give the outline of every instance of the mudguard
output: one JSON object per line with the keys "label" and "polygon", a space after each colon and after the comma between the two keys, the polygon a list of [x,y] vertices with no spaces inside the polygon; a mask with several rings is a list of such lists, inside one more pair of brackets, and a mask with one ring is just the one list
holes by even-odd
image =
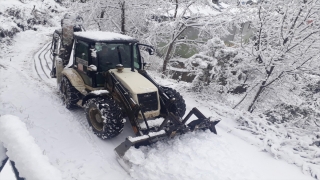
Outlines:
{"label": "mudguard", "polygon": [[84,105],[87,101],[88,100],[92,98],[101,97],[103,97],[109,95],[109,91],[105,90],[95,90],[93,91],[92,91],[85,96],[82,100],[82,106],[84,106]]}
{"label": "mudguard", "polygon": [[87,95],[87,91],[84,89],[86,88],[83,80],[82,79],[82,78],[76,70],[72,68],[64,68],[62,72],[60,73],[65,76],[66,76],[72,85],[73,86],[82,94],[85,95]]}

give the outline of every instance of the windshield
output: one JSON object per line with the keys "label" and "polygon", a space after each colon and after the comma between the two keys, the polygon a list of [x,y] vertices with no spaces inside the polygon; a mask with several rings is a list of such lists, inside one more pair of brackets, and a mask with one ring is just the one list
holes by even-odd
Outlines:
{"label": "windshield", "polygon": [[[130,68],[131,66],[131,45],[127,44],[121,44],[117,43],[113,44],[101,43],[96,43],[95,48],[97,53],[99,66],[98,64],[98,71],[106,71],[110,69],[114,69],[115,68],[117,64],[121,64],[126,68]],[[138,59],[138,55],[136,46],[133,46],[133,51],[134,67],[136,68],[140,68],[140,63]]]}

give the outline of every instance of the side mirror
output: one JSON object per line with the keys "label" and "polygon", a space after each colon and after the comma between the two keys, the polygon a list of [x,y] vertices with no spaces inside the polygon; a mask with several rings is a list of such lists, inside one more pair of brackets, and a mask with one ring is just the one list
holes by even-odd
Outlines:
{"label": "side mirror", "polygon": [[154,49],[150,48],[145,49],[148,51],[149,55],[154,55]]}
{"label": "side mirror", "polygon": [[90,71],[94,72],[97,71],[97,67],[95,65],[91,65],[87,67],[87,70]]}
{"label": "side mirror", "polygon": [[143,50],[147,51],[149,54],[150,55],[154,55],[155,51],[154,47],[149,45],[137,43],[139,44],[136,45],[140,46],[144,46]]}

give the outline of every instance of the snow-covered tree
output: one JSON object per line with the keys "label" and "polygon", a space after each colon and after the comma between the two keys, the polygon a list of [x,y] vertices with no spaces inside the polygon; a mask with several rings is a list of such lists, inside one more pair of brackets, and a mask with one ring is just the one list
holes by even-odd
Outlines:
{"label": "snow-covered tree", "polygon": [[317,72],[319,75],[319,69],[320,29],[320,25],[319,21],[320,17],[320,0],[280,0],[278,1],[263,1],[256,7],[255,12],[250,24],[251,27],[254,31],[254,37],[247,42],[240,41],[239,46],[241,46],[240,52],[238,58],[242,59],[241,66],[246,69],[248,77],[250,76],[251,87],[254,91],[246,96],[249,100],[248,111],[252,112],[256,108],[264,103],[274,104],[276,102],[283,102],[284,100],[288,103],[298,103],[300,91],[305,85],[303,78],[312,78],[305,75]]}
{"label": "snow-covered tree", "polygon": [[74,6],[74,10],[84,17],[85,26],[89,29],[95,29],[103,31],[109,31],[122,33],[137,37],[144,33],[142,29],[145,28],[145,23],[147,18],[145,14],[148,14],[150,8],[153,3],[149,1],[145,0],[138,1],[134,0],[108,0],[102,1],[96,0],[92,0],[85,3],[78,3]]}
{"label": "snow-covered tree", "polygon": [[230,74],[236,69],[231,69],[234,62],[234,58],[238,53],[235,48],[227,47],[223,41],[219,38],[212,38],[205,43],[201,47],[201,52],[194,55],[186,60],[185,63],[186,68],[192,72],[196,75],[192,83],[193,90],[198,92],[203,90],[204,86],[210,86],[210,91],[213,91],[221,93],[226,93],[229,91],[235,91],[234,89],[240,84],[236,83],[241,81],[236,80],[238,82],[229,83],[234,80],[239,78]]}
{"label": "snow-covered tree", "polygon": [[[95,29],[119,32],[132,36],[144,42],[158,47],[163,54],[164,61],[162,71],[166,72],[168,61],[174,54],[176,48],[182,45],[192,46],[198,48],[199,44],[203,44],[205,39],[209,39],[215,36],[222,36],[228,33],[226,26],[232,21],[216,9],[225,8],[207,0],[196,1],[194,0],[160,0],[152,1],[144,0],[140,1],[134,0],[119,0],[113,1],[109,0],[103,1],[94,0],[88,1],[85,5],[81,2],[77,8],[84,18],[86,26]],[[190,39],[185,32],[190,29],[196,29],[199,33],[198,37],[194,39]]]}
{"label": "snow-covered tree", "polygon": [[[188,0],[181,1],[175,0],[177,1],[172,1],[165,6],[163,6],[157,14],[164,18],[159,20],[159,22],[153,23],[152,29],[149,31],[155,33],[152,37],[156,39],[155,42],[164,44],[163,48],[164,52],[162,72],[166,73],[169,60],[174,56],[176,48],[180,46],[185,45],[190,46],[194,48],[198,48],[204,44],[205,44],[208,39],[215,37],[219,37],[224,36],[229,33],[228,28],[232,21],[232,14],[228,11],[221,11],[226,8],[216,4],[209,0],[200,0],[202,1]],[[196,37],[190,38],[186,32],[191,29],[193,29],[199,32]],[[163,4],[167,1],[163,1],[162,5]]]}

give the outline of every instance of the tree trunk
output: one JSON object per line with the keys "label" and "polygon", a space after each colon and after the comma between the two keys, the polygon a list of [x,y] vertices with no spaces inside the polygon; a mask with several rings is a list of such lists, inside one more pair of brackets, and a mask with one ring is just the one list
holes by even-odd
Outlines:
{"label": "tree trunk", "polygon": [[100,14],[100,18],[103,19],[105,14],[105,10],[102,10]]}
{"label": "tree trunk", "polygon": [[269,85],[271,84],[269,83],[266,87],[266,84],[268,80],[274,69],[274,66],[271,66],[270,70],[268,70],[270,71],[266,70],[267,76],[266,78],[262,83],[259,88],[259,89],[256,94],[248,109],[249,112],[252,113],[254,109],[254,106],[261,94],[265,88]]}
{"label": "tree trunk", "polygon": [[125,27],[125,1],[121,2],[120,1],[121,16],[121,34],[126,34]]}
{"label": "tree trunk", "polygon": [[263,82],[259,88],[259,89],[256,94],[248,109],[249,112],[252,113],[254,109],[254,106],[259,97],[263,91],[265,87],[264,84],[265,86],[266,81],[263,81]]}
{"label": "tree trunk", "polygon": [[164,59],[163,65],[162,74],[166,74],[167,65],[169,60],[170,60],[170,55],[172,51],[174,43],[174,41],[172,41],[169,45],[168,49],[166,53],[166,55]]}
{"label": "tree trunk", "polygon": [[180,25],[179,32],[178,34],[173,34],[173,37],[170,43],[164,59],[162,74],[166,74],[167,65],[170,59],[170,54],[171,54],[173,50],[174,44],[177,38],[186,30],[187,26],[182,25],[181,27]]}
{"label": "tree trunk", "polygon": [[178,6],[179,5],[178,0],[176,0],[176,6],[175,11],[174,18],[175,20],[177,16]]}

